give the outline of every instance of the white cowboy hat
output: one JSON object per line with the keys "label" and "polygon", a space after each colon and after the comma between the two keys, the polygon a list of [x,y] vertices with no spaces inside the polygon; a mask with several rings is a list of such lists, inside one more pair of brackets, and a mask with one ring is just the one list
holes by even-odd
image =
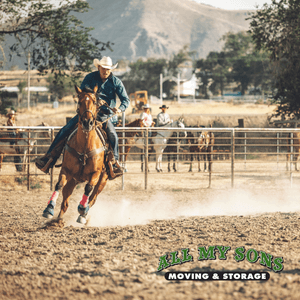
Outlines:
{"label": "white cowboy hat", "polygon": [[146,109],[150,108],[150,105],[148,103],[144,105],[143,108]]}
{"label": "white cowboy hat", "polygon": [[14,110],[12,110],[6,114],[8,115],[6,116],[15,115],[16,114]]}
{"label": "white cowboy hat", "polygon": [[98,59],[94,59],[93,64],[94,62],[95,67],[98,68],[98,64],[99,65],[104,68],[113,70],[114,69],[117,67],[118,63],[117,62],[114,66],[112,63],[112,59],[109,57],[104,56],[100,61]]}

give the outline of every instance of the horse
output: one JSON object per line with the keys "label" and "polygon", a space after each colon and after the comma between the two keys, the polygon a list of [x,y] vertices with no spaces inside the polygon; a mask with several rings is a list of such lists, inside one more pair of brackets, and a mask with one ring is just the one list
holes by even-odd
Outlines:
{"label": "horse", "polygon": [[[119,132],[117,133],[119,138],[119,153],[121,153],[123,152],[122,148],[124,145],[124,153],[121,155],[120,156],[124,155],[124,159],[122,160],[125,173],[126,171],[127,173],[126,163],[128,155],[134,143],[134,138],[137,134],[139,132],[135,131],[126,131],[125,134],[125,138],[123,138],[123,136],[122,132]],[[125,125],[125,127],[144,127],[142,119],[136,119],[136,120]],[[122,124],[119,123],[115,126],[118,127],[122,127]]]}
{"label": "horse", "polygon": [[196,154],[198,162],[198,172],[201,172],[201,165],[200,167],[201,156],[203,157],[204,163],[204,172],[207,172],[207,166],[206,162],[208,162],[208,170],[211,171],[211,166],[213,147],[215,141],[213,133],[208,131],[202,131],[199,136],[195,138],[193,134],[190,132],[188,133],[189,139],[188,138],[190,157],[190,165],[189,172],[192,172],[192,166],[194,157],[194,153]]}
{"label": "horse", "polygon": [[[6,131],[2,131],[0,134],[0,171],[2,167],[3,158],[8,155],[14,156],[14,160],[15,166],[17,171],[26,171],[26,164],[28,155],[32,151],[33,147],[37,142],[40,137],[47,138],[51,137],[49,131],[44,132],[30,132],[29,136],[29,131],[22,129],[14,129],[17,131],[15,137],[11,137],[10,133]],[[44,122],[37,126],[50,126]],[[14,145],[8,145],[12,140],[16,141]]]}
{"label": "horse", "polygon": [[100,104],[97,101],[96,95],[98,87],[97,86],[91,91],[84,92],[79,87],[75,86],[78,97],[78,106],[77,111],[78,117],[78,128],[70,136],[66,144],[60,174],[53,193],[43,214],[44,218],[53,218],[55,205],[61,188],[62,190],[63,199],[58,217],[55,221],[62,222],[63,217],[67,210],[69,203],[70,197],[75,187],[78,183],[87,182],[85,186],[84,193],[78,207],[79,217],[78,215],[77,223],[86,224],[86,217],[89,210],[95,203],[97,197],[104,188],[109,177],[105,163],[105,147],[103,139],[98,136],[96,119]]}
{"label": "horse", "polygon": [[[158,131],[156,135],[151,137],[151,140],[149,142],[149,147],[152,147],[156,154],[156,171],[158,172],[162,172],[162,157],[164,149],[167,147],[167,143],[170,137],[171,137],[173,133],[172,129],[167,131]],[[172,121],[164,126],[160,127],[161,128],[185,128],[182,117],[175,121]],[[139,137],[135,139],[134,147],[135,146],[139,148],[144,149],[145,145],[145,141],[144,138]],[[186,132],[181,133],[185,136],[186,136]]]}
{"label": "horse", "polygon": [[[171,172],[171,158],[173,161],[173,171],[176,172],[177,172],[176,164],[177,160],[178,151],[180,150],[181,145],[181,141],[179,141],[178,137],[177,132],[174,132],[171,137],[167,142],[168,146],[164,149],[164,153],[167,153],[168,167],[168,172]],[[184,137],[186,138],[187,137],[187,133]]]}

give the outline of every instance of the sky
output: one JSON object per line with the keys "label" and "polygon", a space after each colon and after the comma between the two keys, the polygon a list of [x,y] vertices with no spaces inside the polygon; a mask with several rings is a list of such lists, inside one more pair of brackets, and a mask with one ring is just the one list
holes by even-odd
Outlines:
{"label": "sky", "polygon": [[211,5],[218,8],[230,10],[246,9],[250,10],[255,9],[255,6],[258,5],[260,9],[262,7],[264,3],[267,3],[268,5],[272,3],[272,0],[193,0],[199,3],[202,3]]}

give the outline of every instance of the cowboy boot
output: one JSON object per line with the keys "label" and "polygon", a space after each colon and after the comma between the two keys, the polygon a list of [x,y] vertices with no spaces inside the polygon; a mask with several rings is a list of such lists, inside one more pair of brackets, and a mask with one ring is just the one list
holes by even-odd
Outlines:
{"label": "cowboy boot", "polygon": [[36,167],[46,174],[48,174],[50,169],[53,168],[53,167],[60,156],[62,152],[68,137],[58,142],[51,152],[52,153],[47,153],[42,157],[36,159],[35,161]]}
{"label": "cowboy boot", "polygon": [[52,157],[50,153],[49,155],[48,153],[42,157],[36,158],[35,163],[36,167],[42,171],[43,172],[47,174],[48,174],[50,169],[53,168],[53,167],[56,162],[58,158]]}

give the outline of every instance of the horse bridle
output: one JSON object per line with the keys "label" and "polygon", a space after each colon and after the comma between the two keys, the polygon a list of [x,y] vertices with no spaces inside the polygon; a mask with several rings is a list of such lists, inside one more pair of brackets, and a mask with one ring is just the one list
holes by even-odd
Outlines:
{"label": "horse bridle", "polygon": [[[100,108],[97,101],[98,100],[94,101],[93,97],[89,96],[91,97],[85,99],[85,100],[78,101],[78,106],[76,111],[78,115],[80,120],[80,124],[82,125],[83,119],[84,114],[88,112],[90,112],[92,114],[93,122],[93,126],[91,130],[94,128],[95,123],[97,115],[98,112]],[[96,117],[94,114],[91,110],[87,109],[81,114],[80,113],[79,108],[82,101],[93,101],[94,105],[98,106],[97,107],[96,113]],[[88,93],[84,96],[86,97],[87,96],[91,94],[89,93]]]}

